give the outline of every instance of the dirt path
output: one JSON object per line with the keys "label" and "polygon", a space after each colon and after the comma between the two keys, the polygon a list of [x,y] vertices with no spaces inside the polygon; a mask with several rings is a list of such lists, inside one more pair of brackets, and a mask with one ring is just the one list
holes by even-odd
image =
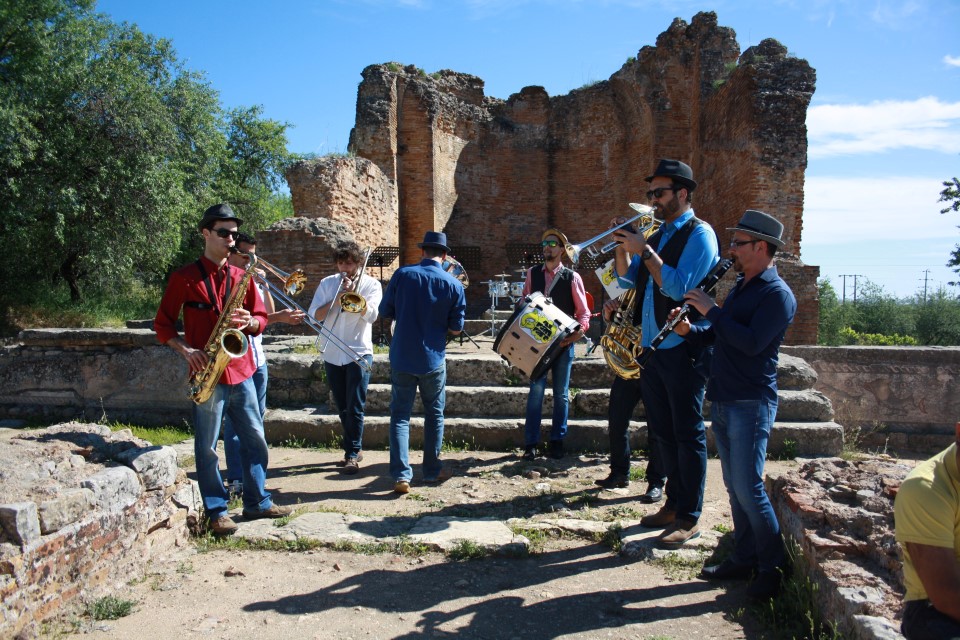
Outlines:
{"label": "dirt path", "polygon": [[[548,540],[531,555],[520,558],[491,557],[456,562],[434,552],[417,557],[389,553],[366,555],[323,548],[302,552],[236,550],[199,553],[193,545],[151,570],[145,578],[119,587],[116,596],[137,602],[133,614],[115,621],[80,623],[89,638],[321,638],[325,639],[446,637],[481,638],[760,638],[761,630],[748,612],[742,584],[715,585],[694,578],[697,569],[650,561],[630,561],[614,553],[609,546],[587,539],[569,536]],[[415,483],[407,497],[394,494],[387,473],[387,452],[368,451],[360,475],[344,476],[335,465],[338,452],[303,449],[273,449],[268,487],[280,504],[300,503],[305,510],[323,509],[370,516],[460,515],[465,517],[534,518],[547,514],[593,520],[636,517],[655,509],[636,502],[646,483],[634,482],[629,489],[597,492],[592,482],[607,474],[603,457],[584,456],[527,464],[504,452],[465,452],[444,454],[458,475],[438,487],[419,486],[419,457],[415,457]],[[732,526],[717,460],[710,460],[702,527]],[[768,468],[795,465],[773,461]],[[523,477],[533,469],[540,477]]]}

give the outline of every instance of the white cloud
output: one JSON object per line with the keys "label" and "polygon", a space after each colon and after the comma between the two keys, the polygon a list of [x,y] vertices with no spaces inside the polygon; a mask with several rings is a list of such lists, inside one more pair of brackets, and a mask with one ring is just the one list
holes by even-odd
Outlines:
{"label": "white cloud", "polygon": [[943,59],[944,63],[949,66],[960,67],[960,56],[945,55]]}
{"label": "white cloud", "polygon": [[807,121],[810,158],[820,158],[842,155],[872,154],[897,149],[912,148],[953,154],[960,146],[960,102],[943,102],[935,97],[925,97],[912,101],[876,101],[868,104],[824,105],[813,106],[808,110]]}
{"label": "white cloud", "polygon": [[892,242],[894,247],[898,241],[957,238],[960,219],[955,215],[939,213],[945,205],[937,200],[943,188],[943,178],[904,176],[891,176],[867,178],[825,177],[808,176],[805,185],[802,246],[842,244],[856,238],[858,242]]}

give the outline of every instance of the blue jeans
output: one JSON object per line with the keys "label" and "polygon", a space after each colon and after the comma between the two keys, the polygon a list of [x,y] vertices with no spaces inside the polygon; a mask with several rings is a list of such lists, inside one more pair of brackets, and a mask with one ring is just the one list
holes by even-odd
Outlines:
{"label": "blue jeans", "polygon": [[712,347],[700,350],[684,342],[672,348],[656,350],[640,376],[640,389],[645,409],[649,435],[655,449],[654,454],[661,471],[667,477],[665,509],[676,511],[677,518],[697,522],[701,514],[706,475],[707,453],[705,426],[702,415],[702,409],[707,373],[712,355]]}
{"label": "blue jeans", "polygon": [[[224,416],[222,435],[224,443],[224,450],[226,466],[226,478],[228,482],[242,481],[242,465],[240,451],[240,440],[236,433],[229,416]],[[254,373],[252,377],[256,391],[261,418],[265,415],[268,374],[267,365],[265,361]]]}
{"label": "blue jeans", "polygon": [[409,441],[409,421],[418,387],[420,392],[425,414],[423,449],[423,478],[427,481],[436,480],[443,466],[439,458],[443,435],[444,421],[446,366],[445,362],[435,370],[421,375],[391,370],[392,394],[390,408],[390,473],[395,481],[411,481],[413,474],[408,455]]}
{"label": "blue jeans", "polygon": [[193,416],[195,435],[195,454],[198,484],[208,518],[215,519],[226,514],[228,496],[220,474],[216,449],[221,423],[224,415],[228,416],[241,443],[240,451],[242,478],[244,486],[243,499],[244,509],[255,511],[268,509],[273,505],[270,496],[264,489],[268,459],[268,448],[264,436],[262,418],[259,410],[255,385],[252,377],[236,385],[218,384],[209,400],[201,405],[194,405]]}
{"label": "blue jeans", "polygon": [[[554,361],[548,371],[552,373],[553,405],[551,440],[562,440],[567,433],[569,409],[569,384],[574,355],[573,345],[569,345],[558,352]],[[538,444],[540,439],[542,416],[542,406],[547,379],[547,371],[543,376],[531,382],[527,402],[525,428],[525,444],[529,446]]]}
{"label": "blue jeans", "polygon": [[734,549],[731,559],[739,564],[758,566],[760,571],[773,570],[785,564],[785,553],[779,524],[764,487],[763,472],[769,435],[776,416],[777,402],[766,400],[742,400],[738,401],[716,401],[711,404],[712,427],[721,464],[723,478],[729,496],[734,526]]}
{"label": "blue jeans", "polygon": [[904,606],[901,632],[907,640],[960,640],[960,622],[938,611],[928,599],[907,601]]}
{"label": "blue jeans", "polygon": [[[616,376],[611,387],[608,404],[608,436],[609,442],[611,475],[629,476],[631,451],[629,432],[629,423],[637,404],[641,400],[639,379],[627,380]],[[653,438],[650,434],[648,447],[653,451]],[[648,435],[650,430],[648,426]]]}
{"label": "blue jeans", "polygon": [[[362,438],[364,426],[364,414],[370,371],[353,362],[340,366],[325,362],[324,366],[327,378],[340,419],[344,435],[343,446],[345,457],[355,459],[362,449]],[[372,369],[373,356],[369,354],[362,357]]]}

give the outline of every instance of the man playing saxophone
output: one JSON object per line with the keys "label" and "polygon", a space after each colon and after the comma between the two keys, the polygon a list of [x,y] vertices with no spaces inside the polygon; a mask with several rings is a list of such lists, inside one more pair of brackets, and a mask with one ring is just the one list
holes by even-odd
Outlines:
{"label": "man playing saxophone", "polygon": [[[160,342],[169,346],[186,360],[191,376],[208,366],[207,343],[223,315],[227,315],[229,325],[249,336],[260,335],[267,324],[266,309],[254,287],[250,286],[244,270],[229,264],[227,257],[236,240],[241,222],[226,203],[208,207],[198,225],[204,241],[204,253],[197,261],[178,270],[171,275],[154,322],[154,329]],[[228,414],[240,439],[243,481],[243,515],[245,519],[276,518],[291,514],[292,508],[275,505],[265,487],[268,452],[256,391],[252,377],[256,369],[252,351],[248,349],[229,361],[208,400],[193,405],[197,478],[210,530],[217,535],[230,535],[238,528],[227,512],[228,494],[220,475],[216,445],[223,416]],[[175,322],[183,311],[184,337],[178,333]]]}
{"label": "man playing saxophone", "polygon": [[[362,455],[362,444],[365,405],[373,358],[372,327],[379,314],[378,310],[382,297],[382,287],[377,279],[363,273],[366,261],[360,247],[354,242],[340,242],[333,251],[338,273],[325,278],[319,283],[308,311],[309,315],[320,321],[346,347],[353,351],[351,355],[340,348],[323,348],[324,368],[339,415],[344,435],[343,441],[344,457],[338,464],[343,465],[343,473],[350,475],[358,473]],[[366,367],[361,366],[355,359],[354,354],[366,362]]]}

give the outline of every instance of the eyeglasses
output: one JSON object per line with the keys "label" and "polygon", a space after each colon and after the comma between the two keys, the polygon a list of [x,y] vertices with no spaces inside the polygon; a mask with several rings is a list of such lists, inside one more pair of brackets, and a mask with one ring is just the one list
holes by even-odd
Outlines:
{"label": "eyeglasses", "polygon": [[649,199],[659,199],[665,192],[670,191],[674,192],[679,188],[672,186],[661,187],[650,190],[646,192],[646,197]]}
{"label": "eyeglasses", "polygon": [[218,237],[223,238],[232,237],[235,241],[241,233],[238,231],[233,231],[223,228],[217,228],[219,229],[212,230]]}
{"label": "eyeglasses", "polygon": [[544,240],[540,243],[542,247],[558,247],[560,243],[556,240]]}
{"label": "eyeglasses", "polygon": [[752,239],[754,240],[743,241],[731,240],[730,245],[732,247],[736,247],[738,248],[748,244],[754,244],[760,241],[756,239]]}

